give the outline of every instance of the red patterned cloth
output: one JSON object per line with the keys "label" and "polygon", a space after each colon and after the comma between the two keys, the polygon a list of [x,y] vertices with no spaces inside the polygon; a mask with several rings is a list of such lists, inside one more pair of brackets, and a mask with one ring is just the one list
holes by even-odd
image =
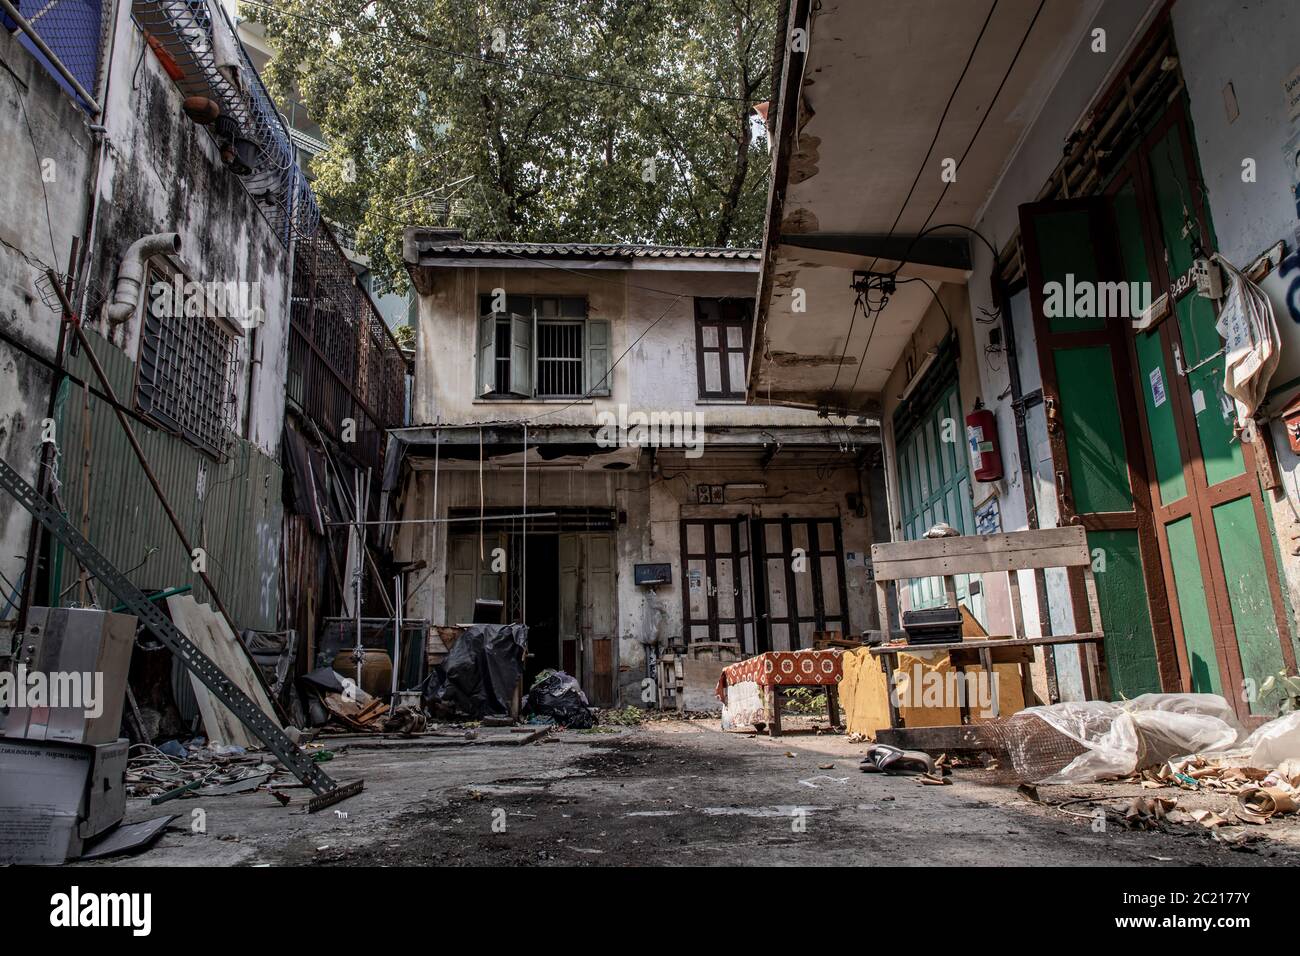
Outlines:
{"label": "red patterned cloth", "polygon": [[810,650],[767,652],[731,665],[724,669],[716,688],[716,696],[725,703],[727,686],[744,682],[753,682],[761,686],[781,685],[786,686],[831,685],[841,681],[843,675],[841,653],[838,649]]}

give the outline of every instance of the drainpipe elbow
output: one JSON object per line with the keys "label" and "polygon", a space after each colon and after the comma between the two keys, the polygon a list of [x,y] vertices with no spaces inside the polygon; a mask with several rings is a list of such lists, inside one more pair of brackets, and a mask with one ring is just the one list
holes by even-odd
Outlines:
{"label": "drainpipe elbow", "polygon": [[143,285],[147,261],[154,256],[166,254],[179,254],[181,247],[180,236],[175,232],[150,234],[137,240],[126,250],[120,263],[113,299],[106,311],[109,322],[115,325],[125,322],[133,315],[139,302],[141,289]]}

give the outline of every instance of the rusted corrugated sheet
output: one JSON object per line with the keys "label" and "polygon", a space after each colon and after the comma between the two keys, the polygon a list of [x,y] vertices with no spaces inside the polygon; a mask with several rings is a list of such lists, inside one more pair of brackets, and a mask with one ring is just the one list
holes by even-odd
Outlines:
{"label": "rusted corrugated sheet", "polygon": [[[194,545],[207,551],[207,570],[239,627],[272,630],[277,627],[282,473],[277,463],[246,441],[233,438],[226,461],[220,463],[181,439],[135,421],[134,430],[169,501]],[[158,501],[110,406],[90,395],[89,540],[144,591],[191,585],[197,601],[209,602],[208,590],[191,570],[191,560]],[[82,527],[82,447],[83,397],[81,388],[66,382],[56,413],[61,501],[72,524]],[[120,402],[132,406],[135,370],[127,355],[89,333]],[[53,579],[63,597],[49,596],[52,606],[76,601],[78,568],[74,557],[56,544],[52,554]],[[84,354],[69,358],[68,371],[85,381],[94,380]],[[100,594],[106,604],[112,596]]]}

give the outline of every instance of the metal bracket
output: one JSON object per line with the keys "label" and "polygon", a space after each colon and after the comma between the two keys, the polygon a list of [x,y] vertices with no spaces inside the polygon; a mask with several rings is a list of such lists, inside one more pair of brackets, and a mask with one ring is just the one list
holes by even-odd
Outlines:
{"label": "metal bracket", "polygon": [[328,795],[336,802],[360,790],[361,780],[342,788],[304,751],[300,748],[208,657],[200,650],[131,582],[67,521],[65,517],[27,482],[4,460],[0,458],[0,485],[73,553],[86,571],[103,583],[155,638],[168,647],[188,670],[196,676],[298,779],[320,797]]}

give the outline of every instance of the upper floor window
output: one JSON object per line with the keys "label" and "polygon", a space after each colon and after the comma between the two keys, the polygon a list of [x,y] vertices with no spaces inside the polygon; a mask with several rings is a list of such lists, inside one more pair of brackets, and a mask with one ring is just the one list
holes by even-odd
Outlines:
{"label": "upper floor window", "polygon": [[480,300],[476,387],[479,397],[542,398],[579,398],[610,395],[609,320],[588,318],[586,300],[580,297],[507,295],[504,311],[493,311],[494,296],[484,294]]}
{"label": "upper floor window", "polygon": [[746,392],[747,357],[752,326],[752,300],[736,298],[710,299],[696,297],[696,342],[699,397],[703,399],[744,399]]}

